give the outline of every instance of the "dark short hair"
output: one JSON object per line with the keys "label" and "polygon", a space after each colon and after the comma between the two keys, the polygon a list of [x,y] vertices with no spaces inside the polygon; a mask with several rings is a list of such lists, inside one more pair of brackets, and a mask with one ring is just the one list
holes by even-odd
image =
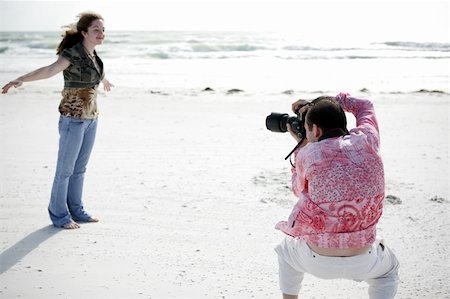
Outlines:
{"label": "dark short hair", "polygon": [[322,96],[314,100],[313,100],[309,106],[306,117],[306,124],[311,131],[313,124],[314,124],[320,128],[325,132],[330,131],[328,130],[339,128],[347,132],[347,122],[346,118],[345,113],[339,104],[335,100],[333,97],[326,96]]}

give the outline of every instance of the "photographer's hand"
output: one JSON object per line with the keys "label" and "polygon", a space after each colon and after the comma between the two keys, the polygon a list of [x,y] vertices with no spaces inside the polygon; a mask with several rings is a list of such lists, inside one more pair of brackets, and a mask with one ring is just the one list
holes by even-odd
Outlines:
{"label": "photographer's hand", "polygon": [[305,100],[300,99],[298,100],[292,104],[292,110],[294,113],[298,113],[299,111],[298,112],[299,107],[301,107],[300,112],[301,113],[302,113],[306,110],[308,106],[305,106],[305,105],[309,103],[309,102]]}
{"label": "photographer's hand", "polygon": [[[291,135],[297,142],[297,143],[302,141],[302,138],[297,134],[294,132],[293,131],[291,126],[289,123],[285,126],[287,126],[287,129]],[[308,143],[307,139],[305,137],[301,146],[302,147]]]}

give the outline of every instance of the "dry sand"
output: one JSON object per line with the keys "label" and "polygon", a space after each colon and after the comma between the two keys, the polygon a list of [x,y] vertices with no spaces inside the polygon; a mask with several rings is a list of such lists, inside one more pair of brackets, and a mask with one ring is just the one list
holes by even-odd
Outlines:
{"label": "dry sand", "polygon": [[[52,227],[46,211],[54,172],[57,152],[58,92],[41,91],[38,84],[31,84],[0,98],[1,175],[0,214],[1,247],[0,298],[279,298],[277,259],[273,249],[283,238],[282,233],[273,229],[275,223],[287,217],[296,200],[289,188],[290,174],[289,163],[282,160],[294,144],[288,135],[268,132],[264,126],[265,116],[273,111],[288,112],[293,98],[280,97],[278,101],[249,94],[227,95],[221,92],[175,96],[117,89],[111,93],[99,95],[101,111],[96,143],[87,171],[84,194],[85,208],[102,221],[97,224],[83,224],[80,229],[68,231]],[[382,133],[382,154],[385,162],[387,199],[378,230],[397,255],[401,264],[398,298],[450,298],[449,226],[449,96],[436,94],[352,94],[356,96],[371,98],[375,103]],[[343,280],[325,281],[306,275],[301,298],[367,298],[367,284]]]}

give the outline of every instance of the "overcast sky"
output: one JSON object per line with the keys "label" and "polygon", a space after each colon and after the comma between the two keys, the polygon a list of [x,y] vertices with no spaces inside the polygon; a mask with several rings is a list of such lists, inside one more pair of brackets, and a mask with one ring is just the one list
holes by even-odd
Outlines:
{"label": "overcast sky", "polygon": [[339,39],[351,34],[354,38],[357,34],[361,39],[380,40],[428,41],[449,42],[449,0],[443,1],[426,0],[420,1],[393,0],[387,1],[377,1],[363,0],[353,1],[259,0],[210,0],[196,1],[192,0],[180,1],[169,0],[161,1],[152,0],[142,1],[0,1],[0,31],[59,31],[63,25],[73,22],[80,11],[92,10],[104,15],[106,30],[252,30],[294,32],[310,38],[328,38]]}

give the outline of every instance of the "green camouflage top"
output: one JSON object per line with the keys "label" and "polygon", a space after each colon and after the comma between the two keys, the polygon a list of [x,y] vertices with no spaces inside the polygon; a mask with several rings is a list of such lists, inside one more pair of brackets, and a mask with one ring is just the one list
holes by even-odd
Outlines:
{"label": "green camouflage top", "polygon": [[62,99],[59,108],[60,113],[65,116],[80,119],[95,119],[98,115],[97,104],[96,100],[97,94],[97,87],[104,77],[103,63],[94,50],[94,56],[97,66],[95,65],[93,60],[88,56],[81,43],[71,48],[64,49],[60,55],[68,60],[72,64],[63,71],[64,81],[64,88],[62,92]]}
{"label": "green camouflage top", "polygon": [[71,48],[65,48],[60,55],[70,61],[71,65],[63,71],[64,79],[64,86],[73,88],[90,87],[94,87],[98,85],[104,77],[103,66],[103,62],[97,55],[96,51],[94,49],[94,56],[99,69],[97,69],[93,62],[84,49],[83,45],[80,43]]}

